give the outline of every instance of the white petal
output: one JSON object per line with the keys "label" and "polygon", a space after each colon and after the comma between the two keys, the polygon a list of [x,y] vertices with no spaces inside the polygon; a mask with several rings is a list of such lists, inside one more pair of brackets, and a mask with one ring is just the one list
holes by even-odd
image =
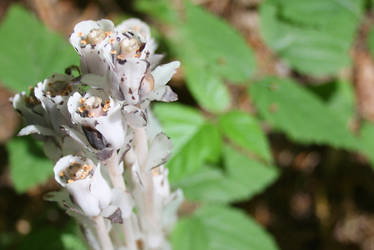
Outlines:
{"label": "white petal", "polygon": [[115,30],[120,33],[123,33],[127,31],[132,31],[137,33],[140,34],[143,41],[144,42],[148,41],[150,38],[150,30],[148,25],[140,20],[135,18],[131,18],[124,21],[120,24],[116,26]]}
{"label": "white petal", "polygon": [[144,98],[151,101],[154,100],[166,102],[172,102],[178,100],[178,96],[177,95],[170,87],[171,86],[165,85],[167,86],[161,86],[157,88],[156,88],[151,92],[147,94]]}
{"label": "white petal", "polygon": [[155,88],[166,85],[170,80],[172,77],[176,72],[176,70],[180,67],[180,63],[179,61],[175,61],[173,62],[156,67],[152,72],[153,78],[154,76]]}
{"label": "white petal", "polygon": [[48,128],[42,126],[36,125],[29,125],[23,128],[19,131],[18,136],[23,136],[31,134],[38,134],[47,136],[51,136],[55,135],[54,131]]}
{"label": "white petal", "polygon": [[163,227],[165,228],[167,232],[170,232],[173,228],[173,227],[177,220],[177,211],[184,199],[182,191],[178,189],[170,195],[168,199],[166,200],[165,205],[163,209],[162,218]]}
{"label": "white petal", "polygon": [[161,125],[153,113],[149,108],[147,111],[148,117],[148,121],[146,129],[148,138],[149,138],[149,141],[152,141],[156,135],[163,131]]}
{"label": "white petal", "polygon": [[139,101],[139,89],[141,85],[142,80],[147,70],[148,66],[148,62],[138,59],[130,58],[122,65],[118,65],[118,79],[120,79],[120,87],[124,96],[126,101],[130,104],[137,104]]}
{"label": "white petal", "polygon": [[108,184],[103,177],[101,173],[101,167],[100,162],[96,169],[91,183],[90,193],[98,199],[99,201],[100,208],[103,209],[107,206],[108,206],[112,199],[112,192]]}
{"label": "white petal", "polygon": [[80,82],[96,88],[100,88],[105,89],[107,81],[106,81],[105,77],[94,74],[84,74],[81,79]]}
{"label": "white petal", "polygon": [[147,163],[146,165],[148,170],[163,164],[169,159],[173,145],[171,140],[167,135],[163,133],[159,133],[153,140],[151,143],[148,155]]}
{"label": "white petal", "polygon": [[126,121],[130,126],[134,128],[145,127],[147,124],[147,118],[146,114],[143,110],[132,105],[127,105],[123,107],[124,118],[125,116]]}
{"label": "white petal", "polygon": [[[110,203],[111,199],[111,191],[108,185],[102,176],[100,170],[100,165],[96,168],[91,160],[77,156],[68,155],[62,158],[58,161],[54,167],[55,179],[59,184],[66,188],[73,197],[75,201],[87,216],[97,216],[102,211],[100,210],[104,208]],[[77,163],[82,165],[87,164],[92,167],[89,174],[82,179],[75,180],[70,183],[65,181],[61,179],[61,173],[64,173],[69,167],[72,163]],[[91,171],[94,174],[91,177]]]}

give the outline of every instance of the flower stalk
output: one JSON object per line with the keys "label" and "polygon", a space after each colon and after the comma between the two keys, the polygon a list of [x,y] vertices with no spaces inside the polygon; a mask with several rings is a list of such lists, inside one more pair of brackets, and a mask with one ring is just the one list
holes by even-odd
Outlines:
{"label": "flower stalk", "polygon": [[172,249],[167,239],[177,216],[177,209],[183,199],[181,190],[171,191],[168,180],[168,172],[164,165],[170,156],[172,144],[169,138],[164,134],[152,115],[150,104],[154,101],[171,102],[177,100],[177,96],[167,84],[180,65],[179,61],[158,66],[163,56],[155,53],[157,45],[152,37],[148,25],[137,19],[129,19],[115,27],[111,21],[103,19],[98,21],[85,21],[78,23],[70,37],[70,42],[80,57],[79,77],[70,76],[71,69],[65,75],[55,74],[36,85],[29,94],[24,93],[16,94],[12,100],[14,107],[24,119],[27,126],[20,131],[19,135],[32,134],[35,138],[43,141],[46,155],[56,164],[53,169],[56,181],[61,185],[62,190],[48,194],[48,200],[55,201],[82,225],[87,243],[92,249],[153,250],[167,250]]}

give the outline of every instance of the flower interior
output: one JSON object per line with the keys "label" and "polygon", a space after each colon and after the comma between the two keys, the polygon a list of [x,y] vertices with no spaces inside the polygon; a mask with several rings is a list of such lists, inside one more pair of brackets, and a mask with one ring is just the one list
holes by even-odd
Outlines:
{"label": "flower interior", "polygon": [[81,42],[81,47],[85,47],[88,44],[92,45],[90,46],[94,46],[96,45],[102,41],[108,36],[110,35],[110,32],[105,32],[104,30],[100,29],[92,29],[87,35],[85,38],[82,32],[77,33],[79,34],[77,35],[82,38],[80,44]]}
{"label": "flower interior", "polygon": [[89,96],[91,97],[83,98],[83,96],[80,100],[80,105],[78,108],[77,112],[83,117],[87,117],[91,118],[94,117],[105,116],[110,108],[110,101],[108,98],[104,103],[102,99],[102,98],[95,96]]}
{"label": "flower interior", "polygon": [[117,57],[121,60],[125,59],[127,57],[140,57],[140,52],[144,49],[145,43],[142,43],[141,39],[131,31],[128,31],[121,34],[125,37],[120,41],[120,53]]}
{"label": "flower interior", "polygon": [[88,177],[93,175],[93,168],[92,166],[87,164],[83,164],[83,165],[77,162],[72,162],[70,165],[63,170],[59,172],[60,179],[64,182],[69,184],[79,180],[82,180]]}

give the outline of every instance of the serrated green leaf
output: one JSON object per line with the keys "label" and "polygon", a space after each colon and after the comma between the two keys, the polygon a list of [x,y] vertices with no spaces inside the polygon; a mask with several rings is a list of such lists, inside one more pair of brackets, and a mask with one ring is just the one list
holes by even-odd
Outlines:
{"label": "serrated green leaf", "polygon": [[221,150],[221,139],[218,129],[207,121],[205,119],[197,110],[187,106],[179,104],[156,104],[153,110],[156,116],[160,121],[163,126],[165,132],[172,140],[174,145],[173,154],[167,165],[169,168],[169,176],[172,183],[177,182],[185,176],[194,172],[201,168],[205,162],[214,162],[218,160]]}
{"label": "serrated green leaf", "polygon": [[[355,28],[356,23],[360,18],[362,13],[363,1],[359,0],[315,0],[311,1],[299,0],[274,0],[273,2],[277,4],[281,9],[281,15],[291,21],[299,24],[319,26],[329,26],[336,27],[340,23],[348,24],[347,28],[351,30]],[[347,22],[349,21],[354,20],[356,22]]]}
{"label": "serrated green leaf", "polygon": [[225,111],[229,106],[231,102],[231,98],[227,89],[222,80],[217,75],[213,74],[208,71],[203,71],[201,67],[196,67],[197,65],[190,64],[186,63],[185,67],[186,71],[186,77],[187,85],[191,93],[196,99],[202,107],[209,111],[219,113],[217,112]]}
{"label": "serrated green leaf", "polygon": [[248,114],[244,112],[240,111],[233,111],[221,116],[219,119],[219,126],[225,136],[226,136],[230,139],[235,143],[243,148],[269,162],[272,161],[272,158],[266,136],[264,134],[256,119]]}
{"label": "serrated green leaf", "polygon": [[293,139],[305,143],[329,144],[338,148],[355,149],[359,148],[357,139],[348,129],[349,125],[342,116],[332,110],[315,95],[309,92],[297,83],[291,80],[274,78],[268,78],[260,82],[253,84],[250,88],[250,95],[255,105],[262,116],[271,124],[284,132]]}
{"label": "serrated green leaf", "polygon": [[239,210],[223,206],[219,206],[207,205],[209,206],[204,206],[195,212],[194,216],[199,219],[204,226],[208,235],[209,241],[207,250],[225,250],[229,249],[242,250],[274,250],[278,249],[272,237],[252,219]]}
{"label": "serrated green leaf", "polygon": [[309,87],[313,92],[317,93],[318,96],[322,98],[329,108],[331,110],[342,117],[347,124],[350,123],[355,115],[355,109],[356,109],[354,92],[353,87],[351,83],[346,81],[337,81],[333,82],[314,86]]}
{"label": "serrated green leaf", "polygon": [[240,183],[226,175],[223,171],[215,167],[204,166],[193,173],[188,175],[177,183],[177,186],[183,190],[184,195],[188,200],[193,201],[198,201],[206,203],[224,203],[242,200],[248,197],[247,185]]}
{"label": "serrated green leaf", "polygon": [[13,5],[8,11],[6,16],[0,28],[0,34],[7,34],[0,42],[0,79],[5,86],[13,90],[18,91],[24,90],[56,72],[63,72],[66,67],[79,62],[78,56],[70,45],[59,35],[46,29],[38,20],[27,11],[18,5]]}
{"label": "serrated green leaf", "polygon": [[180,219],[175,227],[173,232],[171,236],[171,243],[173,249],[184,250],[206,250],[208,246],[208,237],[203,224],[197,218],[192,217]]}
{"label": "serrated green leaf", "polygon": [[14,187],[17,192],[23,192],[31,188],[43,183],[48,180],[53,173],[53,166],[52,162],[45,157],[40,144],[39,144],[31,138],[27,137],[23,137],[21,138],[15,138],[10,141],[7,145],[7,149],[9,153],[10,171],[10,176],[12,180]]}
{"label": "serrated green leaf", "polygon": [[170,39],[171,48],[178,57],[182,60],[182,64],[185,68],[187,85],[193,95],[202,107],[211,112],[219,113],[227,110],[231,102],[229,93],[223,81],[225,79],[229,80],[235,83],[241,83],[247,80],[253,73],[255,66],[254,58],[251,50],[248,46],[243,38],[231,27],[226,22],[204,10],[200,7],[187,3],[185,7],[185,19],[174,24],[175,34]]}
{"label": "serrated green leaf", "polygon": [[215,167],[205,166],[194,173],[190,174],[177,183],[178,187],[182,188],[184,194],[187,199],[192,201],[225,203],[249,199],[256,194],[262,191],[279,176],[276,168],[264,165],[241,154],[230,147],[226,146],[223,151],[225,169],[223,170]]}
{"label": "serrated green leaf", "polygon": [[[202,8],[192,4],[186,4],[186,14],[185,26],[182,28],[184,33],[185,42],[190,44],[192,48],[195,48],[200,55],[201,60],[207,65],[211,64],[211,70],[221,76],[234,82],[241,82],[246,80],[254,73],[255,63],[252,51],[244,40],[235,29],[234,29],[223,20],[202,9]],[[183,46],[180,46],[180,49],[184,50]],[[182,54],[190,53],[187,51]]]}
{"label": "serrated green leaf", "polygon": [[334,74],[343,67],[348,66],[350,62],[349,50],[354,38],[357,26],[362,16],[362,11],[363,1],[336,0],[319,0],[315,1],[303,0],[282,1],[278,0],[267,0],[261,5],[260,12],[261,33],[267,45],[271,48],[287,63],[295,69],[303,73],[319,76],[331,74]]}
{"label": "serrated green leaf", "polygon": [[158,103],[153,106],[153,111],[162,124],[165,132],[172,139],[173,143],[173,151],[175,155],[185,143],[186,144],[191,137],[196,133],[205,122],[204,118],[198,111],[191,107],[184,105],[176,103]]}
{"label": "serrated green leaf", "polygon": [[173,155],[167,165],[169,169],[169,177],[172,183],[174,183],[186,176],[193,173],[203,166],[205,162],[213,162],[217,161],[220,155],[221,149],[221,140],[220,135],[217,128],[210,124],[205,124],[198,130],[180,150],[180,151]]}
{"label": "serrated green leaf", "polygon": [[273,166],[268,166],[252,159],[240,153],[232,148],[233,147],[225,146],[223,152],[225,168],[229,177],[229,179],[234,181],[242,186],[246,193],[246,197],[249,198],[261,192],[270,184],[277,179],[279,174],[277,169]]}

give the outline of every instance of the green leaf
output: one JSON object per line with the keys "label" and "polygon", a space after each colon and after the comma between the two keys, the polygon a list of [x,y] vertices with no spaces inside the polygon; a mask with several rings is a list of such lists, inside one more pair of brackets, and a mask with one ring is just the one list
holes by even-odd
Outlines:
{"label": "green leaf", "polygon": [[167,135],[172,138],[173,144],[173,152],[177,153],[183,145],[187,143],[190,138],[196,133],[205,122],[204,118],[198,111],[191,107],[184,105],[176,103],[158,103],[153,106],[153,111],[162,124],[164,130]]}
{"label": "green leaf", "polygon": [[206,203],[224,203],[242,200],[248,198],[247,186],[240,183],[235,180],[230,178],[221,170],[215,167],[204,166],[193,173],[188,175],[177,183],[177,186],[183,190],[183,193],[186,198],[191,201],[198,201]]}
{"label": "green leaf", "polygon": [[284,132],[293,139],[305,143],[329,144],[338,148],[353,149],[359,149],[358,141],[348,129],[349,125],[337,110],[336,112],[327,105],[319,98],[302,87],[297,83],[291,80],[274,78],[268,78],[260,82],[253,84],[250,88],[250,95],[255,105],[262,116],[271,124]]}
{"label": "green leaf", "polygon": [[170,42],[171,48],[177,56],[182,60],[182,64],[185,68],[187,85],[193,95],[202,107],[209,111],[218,113],[224,111],[229,107],[231,100],[227,88],[223,83],[223,79],[229,80],[235,83],[241,83],[247,80],[253,73],[255,66],[253,54],[243,38],[229,25],[224,21],[201,8],[192,4],[187,3],[185,7],[185,19],[174,24],[175,33],[170,38]]}
{"label": "green leaf", "polygon": [[33,15],[18,5],[13,5],[8,11],[6,16],[0,28],[0,34],[6,34],[6,39],[0,39],[0,79],[5,86],[16,91],[21,91],[27,89],[27,87],[33,85],[56,72],[63,72],[66,67],[79,62],[78,56],[70,45],[59,35],[46,29]]}
{"label": "green leaf", "polygon": [[[185,25],[182,29],[184,33],[183,37],[190,48],[195,48],[199,54],[200,60],[204,61],[205,66],[211,65],[211,71],[225,78],[234,82],[241,82],[246,80],[253,74],[255,66],[255,61],[251,50],[242,36],[222,19],[215,16],[202,8],[192,4],[186,4],[186,16]],[[183,46],[179,46],[179,50],[183,50],[183,55],[187,56],[191,51],[184,50]]]}
{"label": "green leaf", "polygon": [[220,117],[219,122],[220,128],[225,135],[235,143],[240,146],[252,153],[264,159],[269,162],[273,159],[272,158],[266,136],[264,134],[256,119],[248,114],[244,112],[238,111],[232,111]]}
{"label": "green leaf", "polygon": [[205,162],[216,162],[220,156],[221,148],[221,140],[219,132],[217,128],[205,120],[203,116],[196,110],[187,106],[179,104],[156,104],[153,110],[156,116],[160,121],[163,126],[165,133],[172,139],[174,146],[173,155],[167,165],[169,168],[169,176],[172,183],[177,182],[185,176],[194,172],[201,167],[202,167]]}
{"label": "green leaf", "polygon": [[218,113],[218,112],[226,110],[229,106],[231,102],[231,98],[227,89],[222,80],[217,75],[213,74],[208,71],[203,71],[202,68],[197,65],[193,65],[193,63],[187,63],[187,61],[184,61],[185,64],[187,85],[191,93],[196,99],[202,107],[209,111]]}
{"label": "green leaf", "polygon": [[47,181],[53,172],[53,165],[50,160],[45,157],[40,144],[39,144],[30,137],[24,137],[20,138],[15,138],[10,141],[7,145],[7,149],[9,153],[10,171],[10,176],[12,180],[15,190],[20,193],[25,191],[32,187],[34,187]]}
{"label": "green leaf", "polygon": [[172,23],[176,21],[177,19],[177,14],[175,10],[170,6],[171,2],[167,0],[139,0],[134,2],[134,7],[138,10],[142,12],[146,12],[147,14],[152,16],[160,20],[161,21],[168,23]]}
{"label": "green leaf", "polygon": [[226,146],[223,152],[224,157],[225,169],[223,170],[213,167],[205,166],[194,173],[187,176],[177,183],[178,187],[182,188],[184,194],[187,199],[192,201],[225,203],[249,199],[263,190],[278,177],[278,172],[276,168],[271,166],[267,166],[248,158],[230,147]]}
{"label": "green leaf", "polygon": [[220,135],[217,128],[210,124],[205,124],[191,137],[190,137],[188,142],[181,148],[179,152],[174,155],[170,160],[167,165],[169,169],[169,177],[172,183],[174,183],[178,181],[184,177],[189,175],[193,173],[203,166],[207,162],[216,162],[219,158],[221,150],[221,140]]}
{"label": "green leaf", "polygon": [[205,206],[197,210],[194,215],[199,219],[204,226],[209,238],[207,250],[225,250],[229,249],[242,250],[274,250],[278,249],[274,241],[268,233],[252,219],[239,210],[222,206],[211,206]]}
{"label": "green leaf", "polygon": [[353,1],[347,0],[318,0],[314,1],[304,0],[293,0],[289,1],[271,0],[267,0],[261,5],[260,12],[261,33],[267,45],[272,49],[288,64],[295,69],[303,73],[319,76],[337,73],[341,68],[350,65],[350,59],[349,50],[355,36],[357,26],[362,16],[363,4],[362,0]]}
{"label": "green leaf", "polygon": [[184,218],[180,219],[175,227],[173,232],[171,236],[171,243],[173,249],[184,250],[206,250],[208,246],[208,237],[204,227],[198,218],[191,217],[189,218]]}
{"label": "green leaf", "polygon": [[273,166],[268,166],[252,159],[240,153],[232,148],[233,147],[225,146],[223,152],[225,167],[228,176],[230,180],[234,181],[242,186],[247,198],[253,197],[255,195],[261,192],[269,185],[277,179],[279,175],[278,170]]}
{"label": "green leaf", "polygon": [[353,87],[351,83],[346,81],[337,81],[325,84],[317,85],[309,87],[312,91],[316,93],[321,97],[331,110],[342,117],[347,124],[352,121],[355,115],[355,111],[356,107]]}
{"label": "green leaf", "polygon": [[[336,27],[338,23],[346,23],[350,26],[346,27],[350,29],[354,28],[357,22],[361,17],[363,5],[363,0],[316,0],[312,1],[300,0],[289,0],[285,1],[281,0],[274,0],[273,2],[277,4],[281,9],[281,15],[291,21],[297,23],[307,25]],[[355,22],[349,24],[347,20],[354,20]],[[331,18],[332,15],[335,18]]]}

